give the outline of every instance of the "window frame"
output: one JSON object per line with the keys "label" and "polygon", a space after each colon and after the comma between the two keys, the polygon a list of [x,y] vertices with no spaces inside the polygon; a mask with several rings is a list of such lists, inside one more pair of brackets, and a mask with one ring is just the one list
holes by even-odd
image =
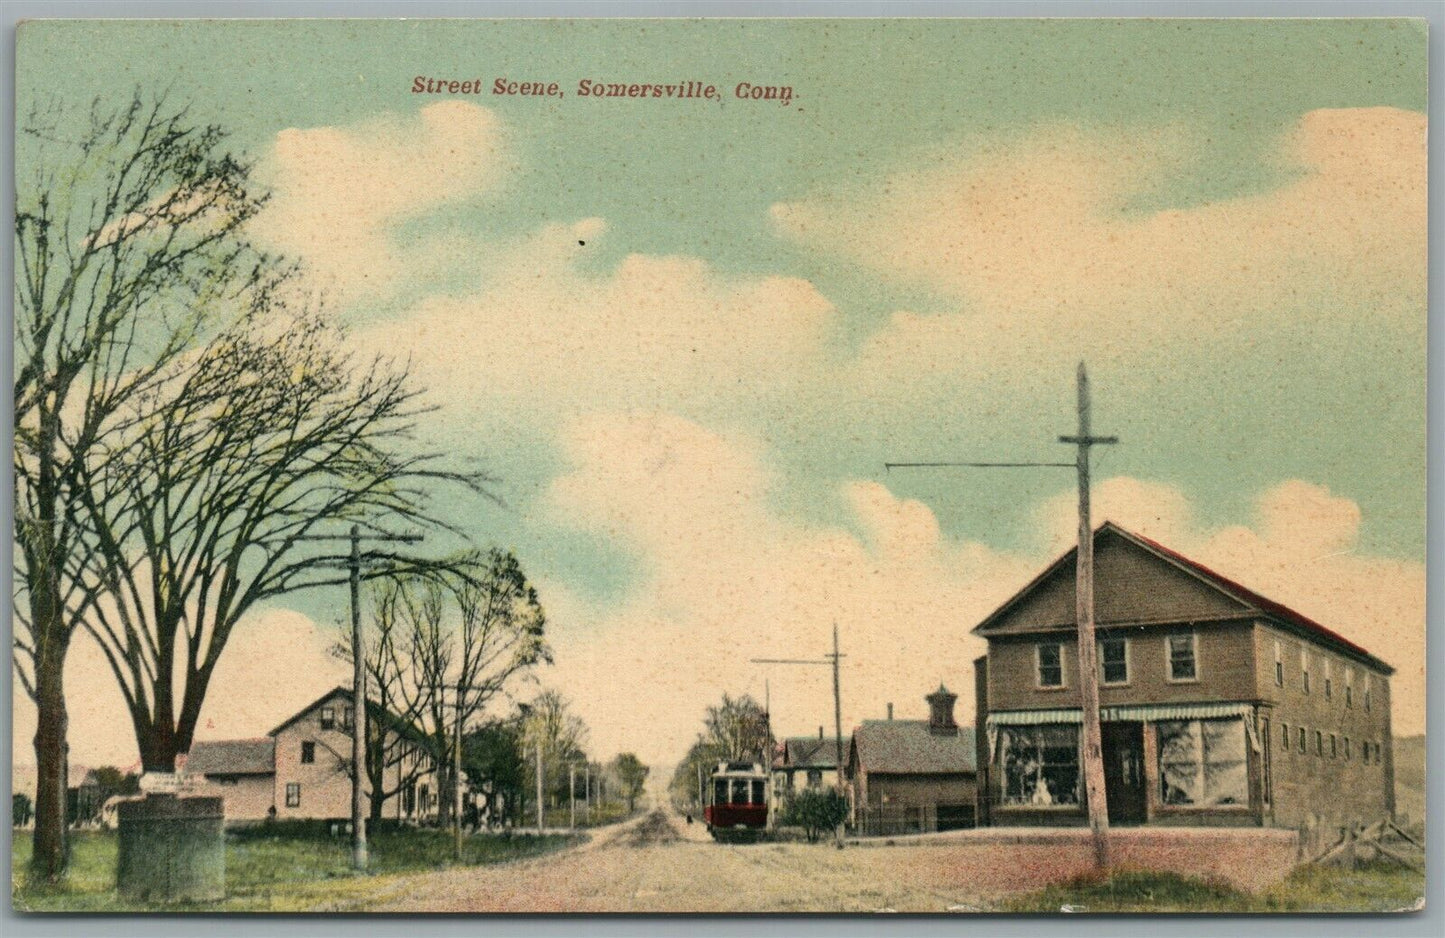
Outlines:
{"label": "window frame", "polygon": [[1244,774],[1242,791],[1238,793],[1238,800],[1231,803],[1171,803],[1165,801],[1164,787],[1167,783],[1164,766],[1162,761],[1164,753],[1161,732],[1159,749],[1155,752],[1157,789],[1154,796],[1158,799],[1158,810],[1162,813],[1232,812],[1243,813],[1250,811],[1251,789],[1249,776],[1250,746],[1246,721],[1248,716],[1227,718],[1211,718],[1159,721],[1163,723],[1200,724],[1197,737],[1200,747],[1197,756],[1199,763],[1199,777],[1201,786],[1206,784],[1208,759],[1207,754],[1208,746],[1203,725],[1207,723],[1236,723],[1239,731],[1240,763]]}
{"label": "window frame", "polygon": [[[1130,642],[1127,636],[1109,636],[1099,638],[1098,643],[1099,675],[1100,686],[1107,687],[1118,687],[1127,686],[1131,683],[1132,669]],[[1124,676],[1122,680],[1112,681],[1108,680],[1104,649],[1105,643],[1114,642],[1122,643],[1123,649],[1123,658]]]}
{"label": "window frame", "polygon": [[[1063,641],[1043,641],[1034,643],[1035,675],[1035,690],[1054,691],[1064,690],[1068,688],[1065,666],[1065,656],[1063,652]],[[1044,684],[1043,678],[1042,649],[1047,646],[1054,648],[1058,657],[1059,684]]]}
{"label": "window frame", "polygon": [[300,764],[314,764],[316,760],[316,742],[309,740],[302,740],[299,760]]}
{"label": "window frame", "polygon": [[[1195,628],[1188,631],[1177,631],[1169,633],[1164,636],[1164,661],[1166,681],[1171,684],[1184,684],[1199,683],[1201,676],[1200,658],[1198,647],[1198,632]],[[1193,667],[1193,675],[1189,677],[1175,677],[1174,670],[1173,641],[1177,638],[1182,638],[1187,636],[1190,640],[1190,657]]]}
{"label": "window frame", "polygon": [[1308,754],[1307,731],[1306,727],[1301,725],[1297,727],[1297,747],[1300,754]]}
{"label": "window frame", "polygon": [[289,808],[300,807],[301,799],[301,783],[297,782],[287,782],[285,790],[285,806]]}
{"label": "window frame", "polygon": [[[996,778],[990,782],[997,800],[994,809],[1006,811],[1047,811],[1081,812],[1085,809],[1083,789],[1084,785],[1082,749],[1082,726],[1078,724],[1043,724],[1037,725],[1000,727],[1001,731],[1017,732],[1026,731],[1037,736],[1031,741],[1037,753],[1047,748],[1041,734],[1047,728],[1066,727],[1074,732],[1074,782],[1077,800],[1070,802],[1061,802],[1056,800],[1049,804],[1036,804],[1031,801],[1009,801],[1009,772],[1003,760],[1008,748],[1001,743],[997,753]],[[1044,766],[1040,763],[1038,767],[1040,778]]]}
{"label": "window frame", "polygon": [[321,730],[333,730],[336,726],[336,714],[334,706],[322,706],[319,712],[319,722]]}

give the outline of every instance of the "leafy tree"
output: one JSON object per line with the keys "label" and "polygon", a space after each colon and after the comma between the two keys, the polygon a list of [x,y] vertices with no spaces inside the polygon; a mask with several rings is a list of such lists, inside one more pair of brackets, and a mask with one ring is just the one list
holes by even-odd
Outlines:
{"label": "leafy tree", "polygon": [[463,769],[475,790],[480,791],[485,799],[483,807],[491,809],[493,818],[498,817],[501,805],[514,816],[525,798],[527,769],[522,748],[522,731],[519,719],[489,721],[469,731],[463,738]]}
{"label": "leafy tree", "polygon": [[89,478],[107,473],[114,453],[112,442],[129,424],[128,408],[154,386],[206,331],[252,308],[280,274],[278,266],[251,248],[242,231],[264,202],[251,183],[251,165],[231,154],[224,129],[196,122],[185,109],[138,95],[113,109],[96,100],[87,113],[39,102],[19,123],[16,146],[14,435],[16,577],[14,663],[18,682],[36,703],[38,724],[34,741],[38,775],[32,872],[47,880],[59,879],[68,861],[65,822],[68,717],[64,691],[64,664],[73,636],[103,591],[88,561],[99,544],[77,497]]}
{"label": "leafy tree", "polygon": [[627,801],[629,814],[634,811],[636,798],[642,793],[650,769],[640,761],[635,754],[629,752],[620,754],[614,759],[610,767],[611,771],[618,781],[621,796]]}
{"label": "leafy tree", "polygon": [[847,818],[847,802],[843,795],[834,789],[803,789],[790,799],[784,810],[782,823],[803,827],[809,842],[816,842],[821,834],[834,830]]}

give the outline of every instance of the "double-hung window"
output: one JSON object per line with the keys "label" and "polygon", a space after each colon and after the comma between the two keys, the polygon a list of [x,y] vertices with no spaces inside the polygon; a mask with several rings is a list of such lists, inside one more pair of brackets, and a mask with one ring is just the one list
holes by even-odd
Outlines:
{"label": "double-hung window", "polygon": [[320,716],[319,721],[321,730],[330,730],[334,728],[335,724],[335,708],[327,706],[320,709]]}
{"label": "double-hung window", "polygon": [[1168,659],[1168,673],[1170,681],[1192,681],[1198,678],[1197,653],[1197,634],[1192,632],[1169,635],[1166,640]]}
{"label": "double-hung window", "polygon": [[1129,680],[1128,640],[1121,637],[1103,638],[1099,644],[1102,679],[1104,685],[1120,685],[1127,684]]}
{"label": "double-hung window", "polygon": [[1042,643],[1036,646],[1038,686],[1042,688],[1054,688],[1063,687],[1063,672],[1061,646],[1059,643]]}
{"label": "double-hung window", "polygon": [[301,787],[300,783],[287,783],[285,791],[285,802],[287,807],[296,807],[300,806]]}
{"label": "double-hung window", "polygon": [[301,744],[300,763],[305,764],[311,764],[315,762],[315,741],[303,741]]}

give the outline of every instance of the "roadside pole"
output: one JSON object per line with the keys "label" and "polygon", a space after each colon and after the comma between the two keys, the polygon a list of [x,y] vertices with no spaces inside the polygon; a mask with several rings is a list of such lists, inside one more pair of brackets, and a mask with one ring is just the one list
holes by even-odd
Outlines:
{"label": "roadside pole", "polygon": [[543,778],[542,742],[540,736],[536,743],[536,797],[537,801],[536,808],[537,830],[540,836],[544,830],[544,808],[543,791],[544,787]]}
{"label": "roadside pole", "polygon": [[576,825],[575,778],[575,763],[569,766],[569,795],[570,825],[571,829],[575,831]]}

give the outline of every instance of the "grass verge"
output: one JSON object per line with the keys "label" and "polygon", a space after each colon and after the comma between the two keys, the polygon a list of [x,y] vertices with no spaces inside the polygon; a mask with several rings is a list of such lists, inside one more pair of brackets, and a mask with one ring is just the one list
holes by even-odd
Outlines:
{"label": "grass verge", "polygon": [[583,836],[477,834],[464,839],[463,860],[453,860],[453,839],[447,831],[413,829],[380,831],[370,838],[371,871],[359,875],[350,869],[349,839],[310,831],[279,831],[265,834],[255,829],[227,836],[227,897],[219,902],[166,905],[133,902],[120,897],[115,887],[117,837],[111,832],[73,832],[72,861],[66,881],[55,886],[28,883],[26,873],[31,852],[30,834],[16,830],[12,843],[13,907],[20,912],[282,912],[358,910],[392,890],[401,875],[453,867],[503,863],[549,853],[583,841]]}
{"label": "grass verge", "polygon": [[1280,912],[1381,912],[1413,909],[1425,892],[1424,875],[1389,863],[1366,864],[1353,871],[1327,866],[1300,866],[1280,883],[1259,893],[1245,892],[1227,884],[1200,880],[1171,873],[1123,870],[1104,878],[1087,877],[1002,899],[991,910],[1006,912],[1057,912],[1063,910],[1090,913],[1228,912],[1245,913]]}

